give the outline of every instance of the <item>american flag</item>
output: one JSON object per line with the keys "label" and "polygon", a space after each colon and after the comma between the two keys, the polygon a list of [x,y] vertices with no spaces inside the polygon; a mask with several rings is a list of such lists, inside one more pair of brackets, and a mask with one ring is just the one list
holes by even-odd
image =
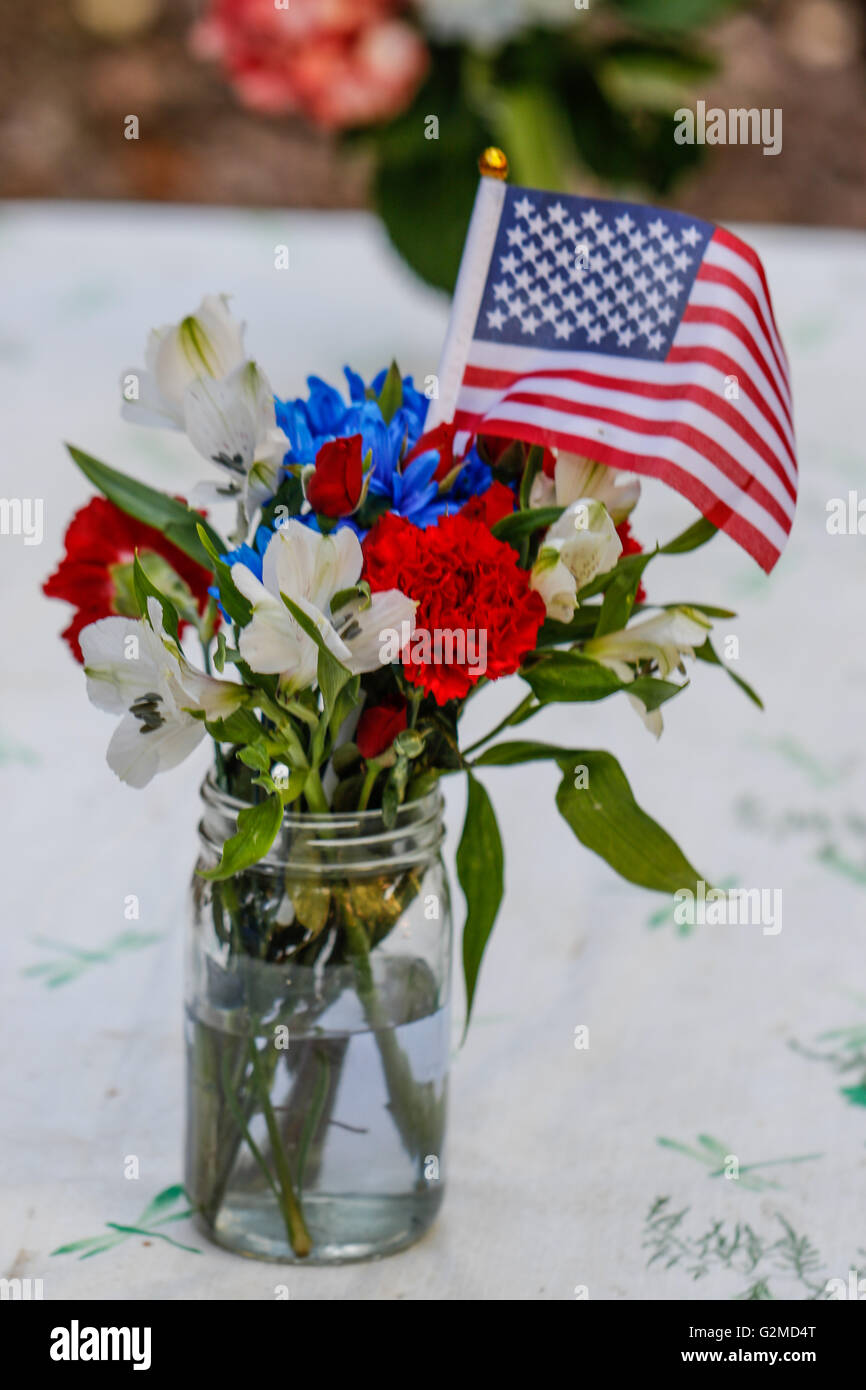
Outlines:
{"label": "american flag", "polygon": [[754,250],[727,230],[681,213],[618,201],[554,194],[482,178],[470,225],[439,373],[439,395],[428,420],[455,419],[459,445],[475,433],[510,436],[584,455],[595,461],[664,480],[743,547],[769,573],[791,530],[797,494],[797,471],[788,366],[775,321],[764,270]]}

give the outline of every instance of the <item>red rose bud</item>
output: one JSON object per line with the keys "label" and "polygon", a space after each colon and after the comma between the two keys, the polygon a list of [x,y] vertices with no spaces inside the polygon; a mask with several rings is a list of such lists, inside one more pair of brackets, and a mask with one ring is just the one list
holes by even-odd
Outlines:
{"label": "red rose bud", "polygon": [[443,422],[430,431],[422,435],[415,446],[403,460],[403,468],[425,453],[435,451],[439,453],[439,462],[432,478],[439,483],[455,468],[454,450],[454,440],[457,426],[452,422]]}
{"label": "red rose bud", "polygon": [[368,759],[376,758],[388,748],[399,733],[407,727],[407,710],[406,701],[400,697],[394,697],[381,704],[365,708],[361,715],[357,728],[355,742],[363,758]]}
{"label": "red rose bud", "polygon": [[550,449],[545,447],[542,462],[543,474],[549,478],[553,479],[555,474],[556,456]]}
{"label": "red rose bud", "polygon": [[363,490],[362,435],[339,438],[322,445],[317,454],[314,473],[310,474],[306,482],[306,497],[315,512],[329,518],[340,518],[351,514],[359,503]]}

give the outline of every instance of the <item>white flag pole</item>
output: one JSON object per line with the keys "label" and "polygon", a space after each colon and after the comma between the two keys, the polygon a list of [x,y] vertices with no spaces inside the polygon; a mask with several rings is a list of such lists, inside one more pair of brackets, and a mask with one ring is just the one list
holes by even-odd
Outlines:
{"label": "white flag pole", "polygon": [[492,253],[498,231],[506,187],[500,176],[484,176],[480,180],[464,247],[448,325],[438,367],[438,397],[432,399],[425,422],[425,432],[443,421],[449,422],[453,417],[485,286]]}

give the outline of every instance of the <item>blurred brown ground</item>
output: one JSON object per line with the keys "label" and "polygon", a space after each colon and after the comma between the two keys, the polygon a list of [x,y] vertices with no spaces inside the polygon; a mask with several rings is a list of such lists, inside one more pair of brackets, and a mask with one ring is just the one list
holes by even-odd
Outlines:
{"label": "blurred brown ground", "polygon": [[[169,0],[44,0],[38,7],[0,0],[0,195],[11,198],[134,199],[264,206],[353,207],[365,203],[368,170],[365,155],[338,153],[334,141],[294,120],[261,117],[242,111],[216,71],[191,59],[186,42],[195,5]],[[723,62],[720,74],[700,94],[709,105],[782,107],[784,139],[783,152],[773,159],[734,147],[711,147],[701,170],[681,183],[671,196],[676,205],[714,220],[756,220],[866,227],[866,0],[768,0],[748,7],[704,37]],[[104,27],[118,17],[146,22],[132,33],[109,35]],[[140,117],[141,139],[124,140],[122,119],[132,112]]]}

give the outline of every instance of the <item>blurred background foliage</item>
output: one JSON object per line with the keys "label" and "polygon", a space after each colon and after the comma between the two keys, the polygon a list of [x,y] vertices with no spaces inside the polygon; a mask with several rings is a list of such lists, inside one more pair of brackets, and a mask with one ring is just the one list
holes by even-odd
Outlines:
{"label": "blurred background foliage", "polygon": [[[38,8],[0,0],[4,40],[0,62],[0,193],[6,197],[143,199],[258,206],[377,207],[397,248],[427,280],[448,289],[452,286],[477,178],[477,153],[490,142],[507,149],[514,181],[592,193],[606,192],[670,203],[719,221],[756,220],[866,226],[866,0],[589,0],[585,10],[567,0],[433,0],[418,0],[421,15],[405,0],[379,0],[422,32],[429,55],[426,75],[402,109],[366,129],[322,130],[301,114],[248,109],[220,66],[192,55],[189,30],[207,7],[167,0],[43,0]],[[783,110],[784,149],[777,157],[763,157],[760,147],[676,146],[673,111],[700,98],[710,105],[779,107]],[[525,25],[483,42],[467,38],[464,23],[475,7],[480,21],[505,3],[526,12]],[[429,26],[427,12],[450,6],[464,33]],[[124,116],[139,116],[140,139],[124,140]],[[438,120],[438,139],[427,138],[429,116]],[[295,17],[308,0],[289,0]]]}

